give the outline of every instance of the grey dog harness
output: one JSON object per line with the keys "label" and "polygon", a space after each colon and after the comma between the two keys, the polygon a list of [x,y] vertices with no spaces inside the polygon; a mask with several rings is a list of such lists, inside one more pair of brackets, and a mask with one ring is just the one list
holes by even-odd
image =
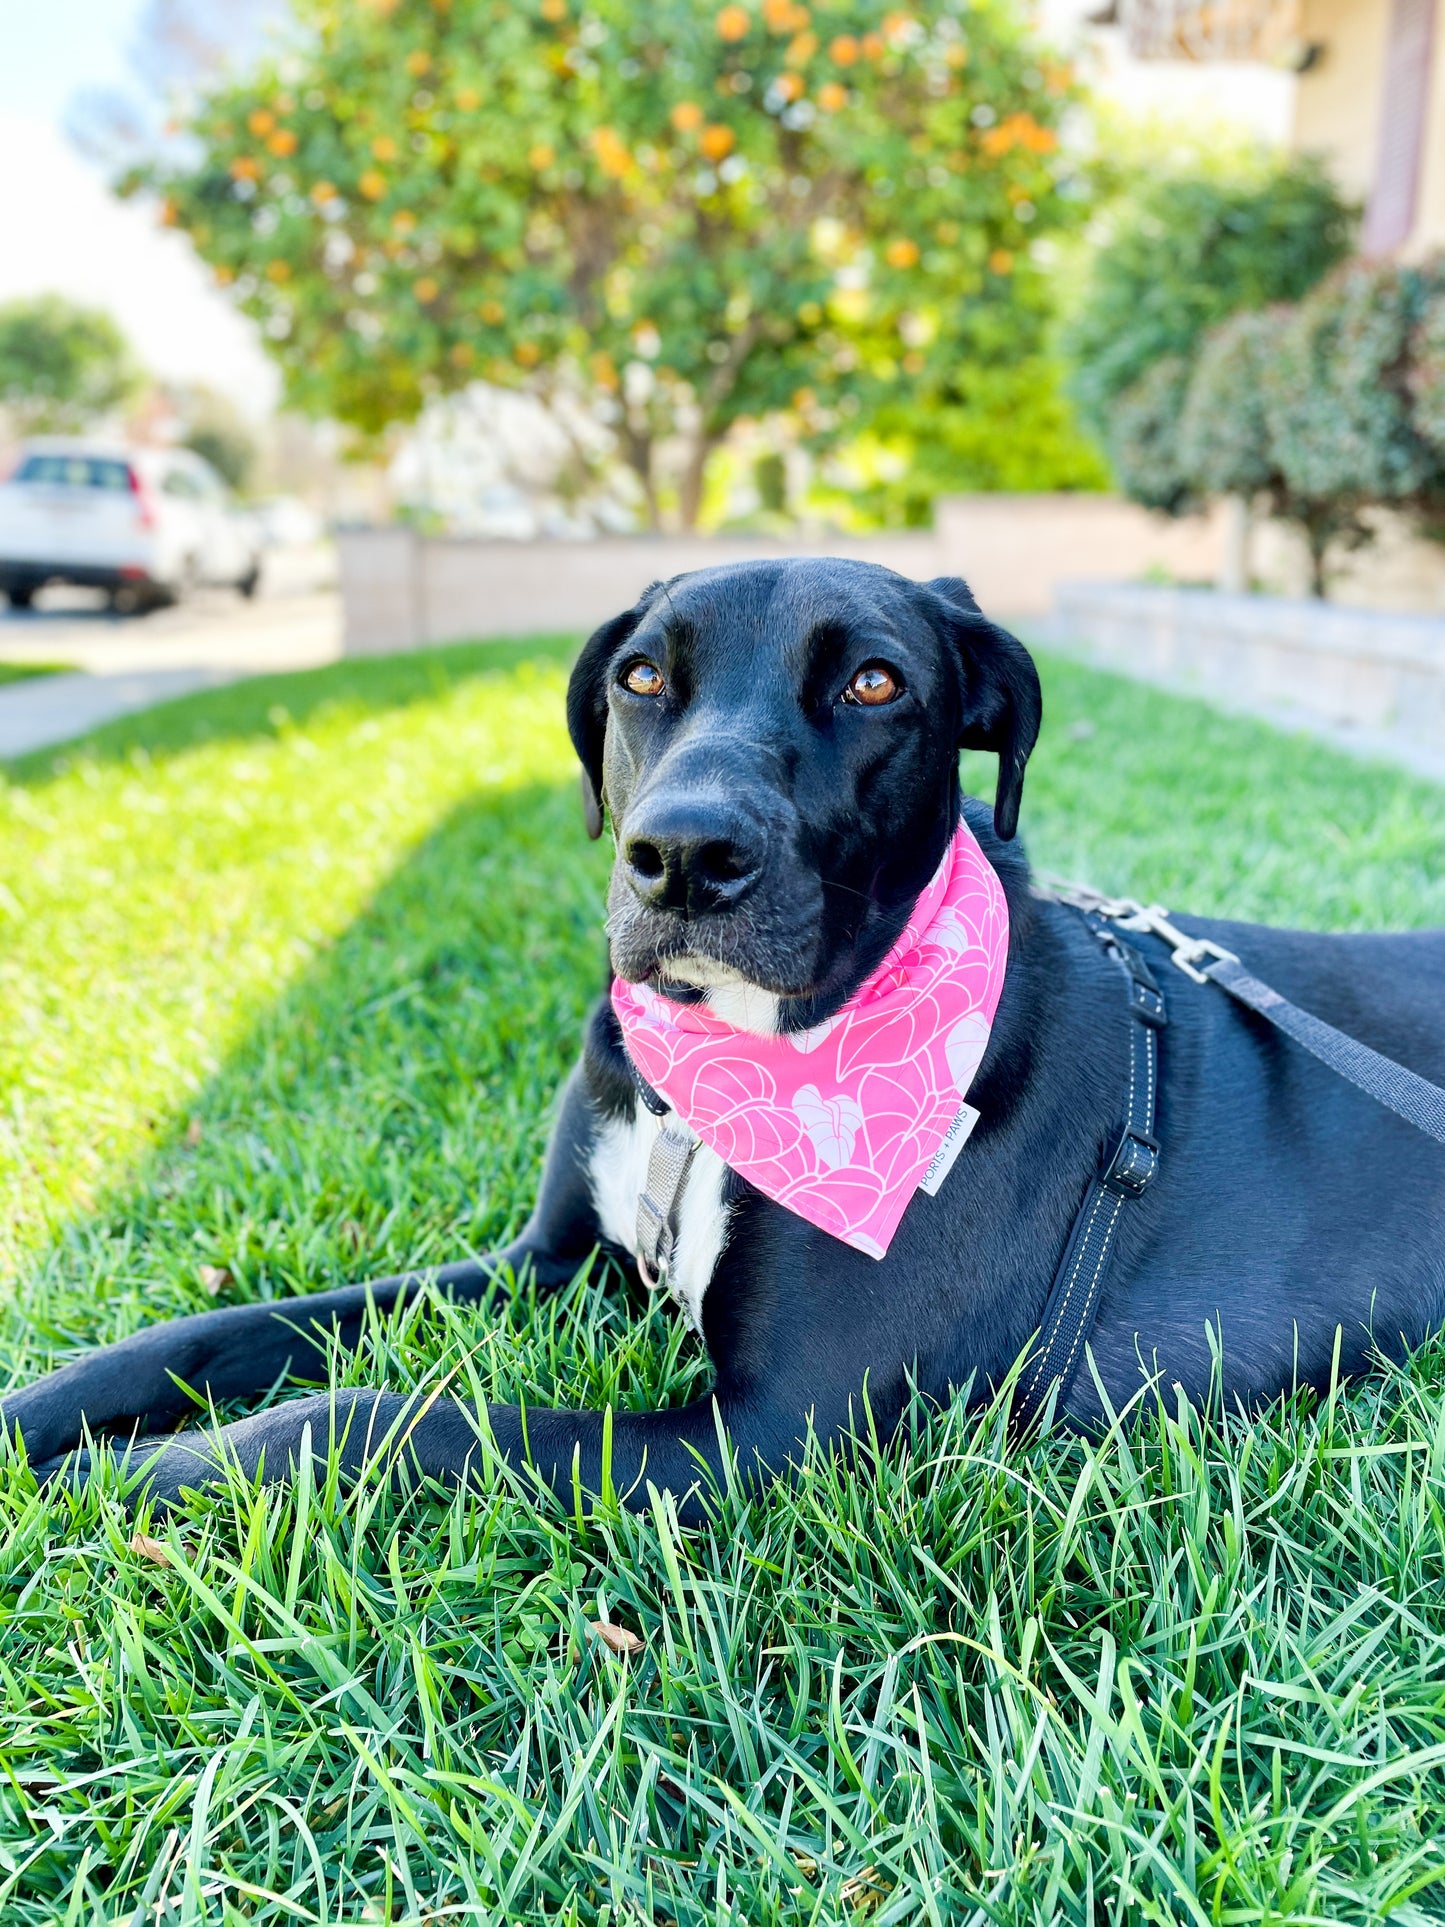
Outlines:
{"label": "grey dog harness", "polygon": [[1059,1408],[1067,1397],[1092,1328],[1127,1205],[1141,1196],[1158,1171],[1159,1147],[1153,1133],[1157,1032],[1165,1023],[1163,997],[1143,958],[1119,933],[1153,934],[1169,946],[1172,962],[1196,984],[1215,983],[1237,1001],[1260,1014],[1337,1074],[1445,1146],[1445,1090],[1305,1011],[1251,974],[1236,955],[1208,939],[1192,937],[1173,924],[1166,909],[1127,898],[1111,898],[1076,884],[1050,884],[1037,893],[1078,909],[1096,938],[1129,980],[1132,1013],[1130,1077],[1123,1135],[1085,1195],[1045,1306],[1036,1346],[1010,1407],[1010,1431],[1017,1438],[1031,1429],[1055,1388]]}

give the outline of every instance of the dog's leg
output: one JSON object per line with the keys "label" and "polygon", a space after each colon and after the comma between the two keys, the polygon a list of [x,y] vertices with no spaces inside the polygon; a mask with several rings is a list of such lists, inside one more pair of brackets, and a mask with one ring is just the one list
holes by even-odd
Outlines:
{"label": "dog's leg", "polygon": [[[400,1479],[424,1477],[454,1489],[480,1474],[482,1456],[476,1411],[454,1400],[348,1388],[289,1401],[213,1432],[135,1441],[130,1464],[146,1475],[131,1496],[170,1505],[186,1490],[218,1485],[230,1465],[251,1479],[261,1472],[269,1482],[290,1481],[308,1449],[319,1473],[334,1446],[344,1472],[353,1478],[369,1465],[383,1466]],[[618,1499],[636,1510],[648,1505],[650,1485],[673,1493],[684,1523],[703,1517],[705,1494],[723,1485],[721,1431],[729,1432],[727,1406],[711,1396],[674,1410],[612,1413],[607,1468]],[[487,1406],[487,1423],[498,1450],[514,1467],[530,1466],[568,1503],[577,1478],[584,1496],[602,1491],[606,1423],[603,1413]],[[759,1413],[738,1406],[731,1412],[740,1470],[753,1490],[774,1474],[800,1442],[805,1426],[758,1425]],[[90,1472],[90,1454],[78,1451],[35,1466],[38,1476],[83,1482]]]}
{"label": "dog's leg", "polygon": [[184,1386],[203,1399],[227,1400],[259,1394],[286,1376],[324,1379],[330,1347],[355,1348],[370,1306],[387,1313],[429,1285],[454,1301],[473,1302],[484,1296],[500,1268],[549,1290],[569,1281],[597,1243],[598,1231],[586,1177],[586,1155],[594,1125],[579,1071],[574,1071],[563,1093],[534,1213],[515,1242],[492,1256],[285,1300],[237,1306],[169,1320],[95,1351],[0,1400],[0,1424],[11,1437],[20,1434],[32,1463],[48,1462],[78,1445],[84,1429],[139,1434],[163,1430],[195,1406]]}

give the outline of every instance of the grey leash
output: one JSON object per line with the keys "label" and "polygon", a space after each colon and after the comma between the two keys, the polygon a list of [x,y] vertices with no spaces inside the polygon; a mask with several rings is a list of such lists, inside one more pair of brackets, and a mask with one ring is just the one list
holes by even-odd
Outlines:
{"label": "grey leash", "polygon": [[1336,1073],[1427,1135],[1445,1145],[1445,1090],[1295,1005],[1251,974],[1234,954],[1208,939],[1188,936],[1170,921],[1167,909],[1126,898],[1108,898],[1083,886],[1063,884],[1048,886],[1047,894],[1128,931],[1154,934],[1170,946],[1173,963],[1196,983],[1215,982],[1235,999],[1260,1014]]}

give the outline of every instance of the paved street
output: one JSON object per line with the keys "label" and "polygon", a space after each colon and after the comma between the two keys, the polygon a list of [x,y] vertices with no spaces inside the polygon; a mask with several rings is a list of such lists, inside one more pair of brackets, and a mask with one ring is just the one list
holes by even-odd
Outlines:
{"label": "paved street", "polygon": [[0,759],[62,742],[110,718],[197,689],[255,674],[314,667],[337,659],[341,651],[340,605],[334,591],[309,586],[306,570],[272,570],[272,584],[250,603],[226,591],[204,591],[178,607],[131,619],[109,615],[99,598],[80,591],[44,591],[33,611],[0,610],[0,662],[62,664],[74,672],[0,685]]}

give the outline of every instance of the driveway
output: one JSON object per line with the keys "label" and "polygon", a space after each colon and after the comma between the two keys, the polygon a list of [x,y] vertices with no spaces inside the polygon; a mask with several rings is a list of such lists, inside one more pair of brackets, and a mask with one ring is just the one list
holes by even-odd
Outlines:
{"label": "driveway", "polygon": [[251,675],[314,667],[337,660],[341,653],[341,615],[335,590],[313,586],[318,571],[272,569],[272,580],[250,603],[226,591],[203,591],[176,608],[130,618],[109,615],[100,599],[81,591],[45,590],[31,611],[0,610],[0,663],[64,664],[70,672],[0,685],[0,759],[63,742],[111,718],[191,691]]}

